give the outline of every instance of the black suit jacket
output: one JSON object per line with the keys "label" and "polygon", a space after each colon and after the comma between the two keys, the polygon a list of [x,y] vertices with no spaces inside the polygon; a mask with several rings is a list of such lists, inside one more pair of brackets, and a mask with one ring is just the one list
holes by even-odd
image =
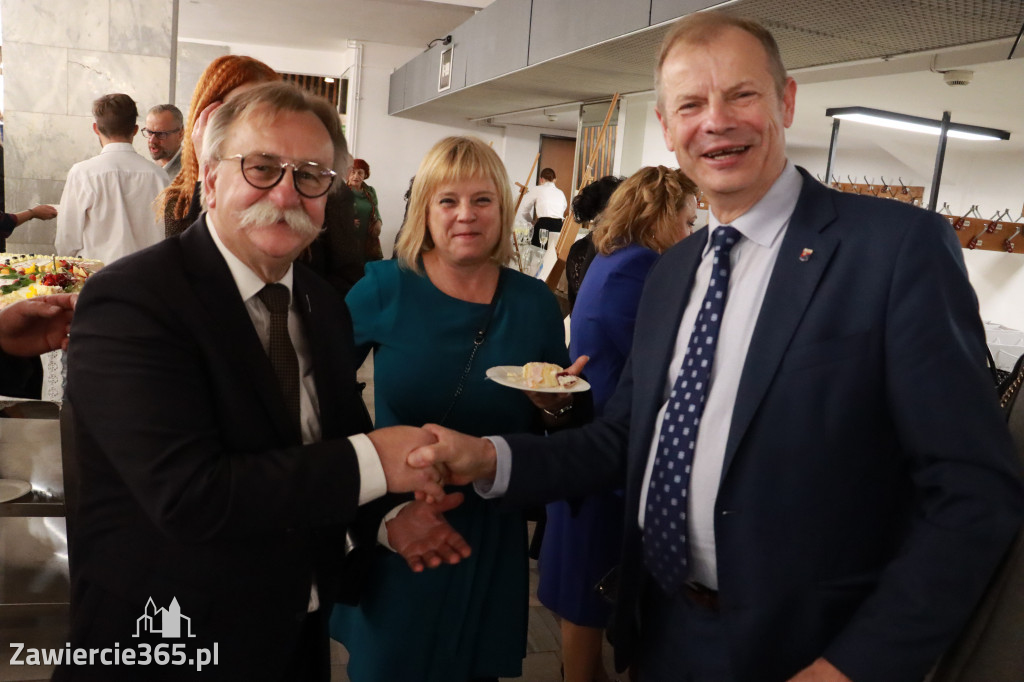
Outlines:
{"label": "black suit jacket", "polygon": [[[71,333],[68,394],[74,405],[76,440],[81,479],[80,508],[71,511],[72,646],[133,646],[141,640],[131,637],[150,597],[160,609],[176,598],[196,637],[188,645],[218,645],[219,665],[203,672],[203,678],[284,680],[287,657],[299,637],[314,579],[325,607],[338,586],[345,530],[356,514],[360,480],[355,454],[346,436],[372,428],[356,387],[350,316],[341,299],[328,284],[297,263],[294,270],[294,298],[304,322],[315,373],[323,441],[305,446],[287,416],[283,396],[226,264],[201,218],[186,232],[108,266],[91,279],[79,299]],[[194,669],[169,667],[121,671],[127,679],[190,679]],[[68,679],[82,676],[79,668],[64,669]],[[114,670],[101,669],[100,679],[117,678]]]}
{"label": "black suit jacket", "polygon": [[[892,201],[842,194],[826,188],[804,172],[803,188],[772,273],[741,376],[715,509],[720,600],[736,679],[760,682],[784,681],[822,654],[856,682],[919,681],[964,621],[1023,516],[1020,473],[985,365],[985,340],[958,244],[948,225],[935,214]],[[637,518],[643,476],[658,410],[666,398],[666,372],[708,233],[703,229],[666,253],[653,269],[640,302],[631,358],[602,419],[587,427],[541,439],[509,437],[514,457],[508,499],[519,504],[575,495],[625,479],[627,516],[620,594],[611,633],[620,667],[632,661],[643,624],[638,602],[647,579]]]}
{"label": "black suit jacket", "polygon": [[0,395],[23,398],[40,399],[43,375],[41,362],[38,357],[31,357],[27,358],[12,356],[0,350]]}

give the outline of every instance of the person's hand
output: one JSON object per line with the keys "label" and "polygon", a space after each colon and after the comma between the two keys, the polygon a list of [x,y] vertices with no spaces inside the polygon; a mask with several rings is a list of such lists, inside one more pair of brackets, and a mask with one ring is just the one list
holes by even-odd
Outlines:
{"label": "person's hand", "polygon": [[210,115],[224,103],[220,101],[214,101],[202,110],[194,123],[191,135],[191,139],[195,152],[196,160],[201,159],[203,147],[203,139]]}
{"label": "person's hand", "polygon": [[789,682],[853,682],[824,658],[818,658],[814,663],[801,671],[795,676],[790,678]]}
{"label": "person's hand", "polygon": [[426,430],[408,426],[393,426],[372,431],[367,434],[376,449],[384,471],[388,492],[414,492],[423,493],[425,497],[433,501],[438,501],[445,497],[443,486],[444,479],[442,469],[429,466],[412,468],[406,463],[410,452],[422,446],[436,442],[436,437]]}
{"label": "person's hand", "polygon": [[68,344],[68,335],[74,308],[77,302],[78,294],[58,294],[37,297],[12,304],[0,312],[0,349],[11,355],[26,357],[35,356],[57,349],[66,349]]}
{"label": "person's hand", "polygon": [[436,504],[429,504],[423,501],[414,501],[406,505],[395,518],[386,523],[388,542],[406,561],[413,572],[422,572],[425,567],[436,568],[443,563],[454,564],[471,555],[471,548],[461,535],[444,519],[443,513],[460,505],[464,499],[463,493],[452,493]]}
{"label": "person's hand", "polygon": [[422,429],[435,437],[437,442],[419,447],[409,454],[408,464],[415,468],[432,467],[443,473],[446,481],[451,484],[460,485],[467,484],[477,480],[494,480],[496,466],[496,452],[492,443],[488,439],[472,437],[434,424],[426,424]]}
{"label": "person's hand", "polygon": [[50,205],[38,205],[29,210],[33,218],[41,220],[49,220],[55,218],[57,215],[57,209]]}
{"label": "person's hand", "polygon": [[[531,391],[524,391],[526,395],[536,407],[549,412],[556,412],[572,402],[572,394],[566,393],[555,393]],[[574,363],[564,370],[565,373],[578,377],[589,360],[589,356],[581,355]]]}
{"label": "person's hand", "polygon": [[382,225],[381,220],[372,221],[370,227],[368,231],[368,236],[371,238],[379,237],[381,233]]}

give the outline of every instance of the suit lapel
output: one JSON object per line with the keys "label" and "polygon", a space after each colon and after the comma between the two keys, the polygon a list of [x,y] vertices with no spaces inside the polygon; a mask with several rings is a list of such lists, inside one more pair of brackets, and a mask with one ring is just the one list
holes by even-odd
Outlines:
{"label": "suit lapel", "polygon": [[332,429],[337,425],[333,415],[341,414],[341,399],[337,381],[328,379],[346,376],[333,366],[333,358],[332,347],[342,343],[336,332],[329,328],[326,308],[321,310],[321,303],[308,283],[308,273],[297,265],[293,271],[294,275],[295,301],[304,329],[312,361],[323,439],[332,437]]}
{"label": "suit lapel", "polygon": [[221,346],[221,355],[239,379],[239,394],[245,394],[249,388],[261,399],[278,430],[292,440],[297,436],[294,426],[289,419],[283,396],[269,359],[263,348],[228,267],[209,234],[204,215],[179,237],[187,273],[196,273],[191,283],[194,294],[206,313],[208,326],[216,343]]}
{"label": "suit lapel", "polygon": [[734,456],[784,357],[798,326],[839,243],[838,239],[823,233],[824,228],[835,219],[835,208],[828,195],[829,190],[801,170],[804,177],[803,187],[779,252],[751,340],[738,389],[725,456],[722,478],[726,476]]}

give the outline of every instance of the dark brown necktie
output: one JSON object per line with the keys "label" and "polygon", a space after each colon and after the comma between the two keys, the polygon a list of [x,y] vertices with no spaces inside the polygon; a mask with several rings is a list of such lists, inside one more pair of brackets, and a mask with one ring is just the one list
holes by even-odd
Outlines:
{"label": "dark brown necktie", "polygon": [[290,293],[287,287],[281,284],[268,284],[257,294],[270,313],[269,356],[283,394],[288,409],[293,422],[296,426],[300,426],[300,413],[299,366],[297,357],[288,332],[288,313],[290,298]]}

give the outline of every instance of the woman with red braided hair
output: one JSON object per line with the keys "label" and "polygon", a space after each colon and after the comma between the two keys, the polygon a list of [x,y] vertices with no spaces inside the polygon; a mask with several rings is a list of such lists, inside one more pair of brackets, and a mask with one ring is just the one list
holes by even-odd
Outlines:
{"label": "woman with red braided hair", "polygon": [[193,93],[181,153],[181,170],[158,198],[157,205],[164,215],[166,237],[181,233],[197,219],[201,211],[198,160],[201,154],[202,138],[209,115],[229,96],[237,91],[262,83],[279,80],[280,76],[263,62],[247,56],[227,55],[217,58],[204,70]]}

